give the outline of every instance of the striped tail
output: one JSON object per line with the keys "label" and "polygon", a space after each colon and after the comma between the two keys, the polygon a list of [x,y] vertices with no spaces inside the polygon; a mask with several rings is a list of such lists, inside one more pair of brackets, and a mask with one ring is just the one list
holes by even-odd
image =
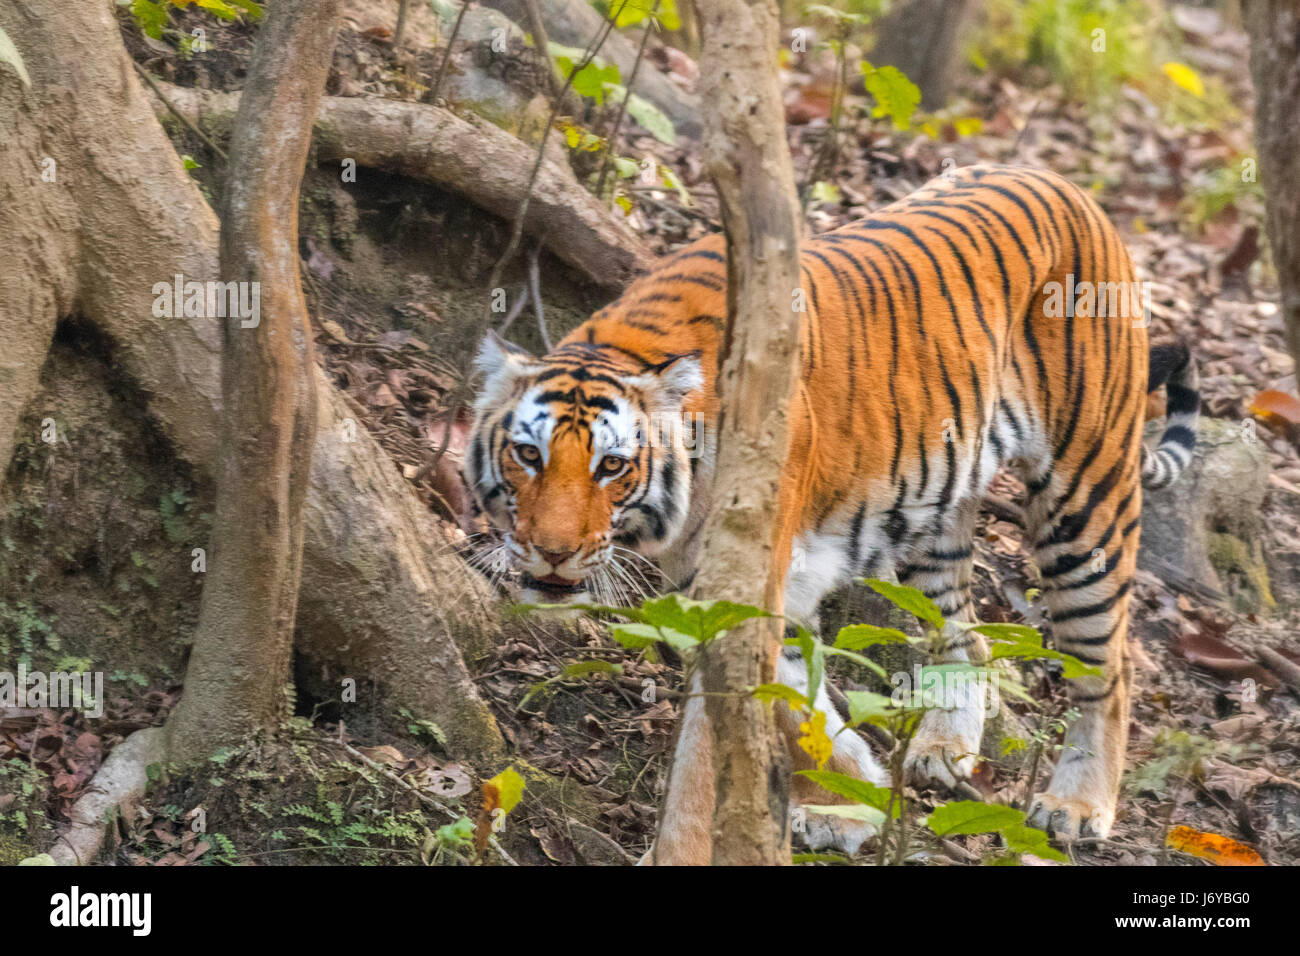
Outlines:
{"label": "striped tail", "polygon": [[1166,411],[1167,423],[1155,451],[1143,448],[1142,483],[1147,488],[1158,489],[1170,485],[1189,464],[1196,445],[1196,424],[1199,413],[1199,397],[1197,372],[1186,343],[1153,346],[1150,352],[1148,392],[1153,392],[1163,384],[1167,393]]}

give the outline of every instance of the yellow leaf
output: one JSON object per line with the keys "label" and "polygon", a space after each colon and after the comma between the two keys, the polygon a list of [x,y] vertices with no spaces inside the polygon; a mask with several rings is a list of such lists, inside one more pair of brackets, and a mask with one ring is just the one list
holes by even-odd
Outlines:
{"label": "yellow leaf", "polygon": [[508,814],[520,802],[525,786],[524,780],[511,766],[483,784],[485,807],[490,814],[492,810],[499,808]]}
{"label": "yellow leaf", "polygon": [[798,741],[799,746],[817,762],[818,769],[822,769],[831,756],[833,744],[825,730],[826,714],[820,711],[813,711],[810,720],[800,723],[800,730],[803,735]]}
{"label": "yellow leaf", "polygon": [[1204,97],[1204,85],[1199,75],[1196,71],[1184,64],[1170,61],[1163,64],[1163,71],[1169,79],[1181,88],[1200,98]]}
{"label": "yellow leaf", "polygon": [[1265,866],[1265,862],[1255,850],[1235,840],[1218,834],[1201,831],[1185,826],[1177,826],[1170,831],[1165,842],[1171,848],[1214,863],[1221,866]]}

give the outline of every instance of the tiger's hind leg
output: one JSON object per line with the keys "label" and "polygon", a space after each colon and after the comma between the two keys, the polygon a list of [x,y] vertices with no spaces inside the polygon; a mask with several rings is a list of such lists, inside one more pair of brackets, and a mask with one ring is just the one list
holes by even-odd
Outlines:
{"label": "tiger's hind leg", "polygon": [[1135,569],[1139,537],[1141,498],[1136,457],[1115,463],[1092,481],[1067,481],[1059,473],[1040,488],[1030,483],[1029,519],[1036,561],[1041,572],[1053,646],[1102,671],[1100,675],[1069,680],[1069,702],[1077,715],[1066,731],[1064,745],[1048,788],[1030,801],[1029,822],[1061,839],[1108,836],[1114,818],[1127,744],[1132,663],[1127,642],[1129,591]]}
{"label": "tiger's hind leg", "polygon": [[[922,590],[939,608],[948,624],[942,631],[936,657],[942,663],[983,663],[988,656],[985,641],[977,632],[953,626],[953,622],[970,622],[976,620],[970,592],[973,561],[973,532],[979,502],[974,498],[959,503],[946,531],[932,539],[898,568],[899,583]],[[953,673],[942,689],[938,705],[927,710],[912,741],[904,764],[907,777],[916,785],[939,785],[949,788],[972,774],[979,754],[988,699],[985,682]]]}

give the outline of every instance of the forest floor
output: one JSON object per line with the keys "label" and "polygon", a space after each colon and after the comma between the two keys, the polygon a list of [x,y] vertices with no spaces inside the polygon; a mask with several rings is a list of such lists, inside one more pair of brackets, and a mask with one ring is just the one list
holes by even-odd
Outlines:
{"label": "forest floor", "polygon": [[[1103,109],[1074,103],[1043,76],[984,73],[966,83],[932,136],[866,118],[844,122],[838,164],[807,201],[812,232],[826,231],[898,199],[953,163],[1024,162],[1056,170],[1091,191],[1122,231],[1141,277],[1156,289],[1152,338],[1177,335],[1190,341],[1200,372],[1204,414],[1235,423],[1253,421],[1272,472],[1261,528],[1276,608],[1250,608],[1227,581],[1222,600],[1141,571],[1135,589],[1132,635],[1138,664],[1125,790],[1111,839],[1076,846],[1071,855],[1080,864],[1196,863],[1193,857],[1165,848],[1169,828],[1182,825],[1244,842],[1271,864],[1300,863],[1300,686],[1288,687],[1261,660],[1265,648],[1300,664],[1300,460],[1291,410],[1260,396],[1298,393],[1260,235],[1261,195],[1238,177],[1239,162],[1252,153],[1245,36],[1191,19],[1182,24],[1185,60],[1215,83],[1217,115],[1172,112],[1132,86],[1118,87]],[[442,751],[439,729],[406,714],[406,732],[359,739],[300,700],[300,713],[280,737],[222,754],[202,777],[166,779],[140,804],[125,809],[108,855],[118,863],[441,862],[465,858],[452,837],[427,838],[444,820],[418,794],[423,789],[474,817],[477,772]],[[463,540],[480,529],[467,511],[454,469],[426,467],[446,431],[447,398],[457,381],[453,354],[467,335],[455,294],[465,276],[487,272],[490,252],[466,266],[456,247],[440,248],[437,268],[405,254],[413,228],[435,245],[487,218],[397,180],[372,185],[368,200],[340,198],[337,183],[308,175],[303,208],[304,261],[321,359],[421,498]],[[571,627],[518,616],[484,659],[470,662],[529,783],[501,843],[519,863],[628,863],[649,846],[681,692],[677,663],[626,652],[590,620]],[[114,687],[104,721],[90,721],[73,711],[0,721],[0,821],[19,808],[47,827],[9,855],[22,856],[62,822],[107,752],[133,729],[161,723],[180,692],[177,662]],[[669,189],[636,192],[631,221],[662,252],[719,228],[716,205],[692,141],[670,147],[635,129],[622,150],[673,169],[692,201]],[[1041,613],[1025,595],[1035,581],[1011,507],[981,517],[976,590],[982,620],[1038,622]],[[807,54],[784,70],[795,172],[805,185],[826,141],[834,64],[827,54]],[[331,87],[411,97],[409,82],[394,82],[381,26],[354,19],[341,40]],[[236,88],[250,44],[242,27],[219,31],[217,66],[204,72],[140,39],[124,21],[124,33],[139,59],[181,81]],[[549,282],[548,319],[556,339],[598,303],[570,277]],[[974,784],[990,801],[1017,802],[1027,789],[1026,773],[1012,760],[985,763]],[[918,847],[917,862],[978,862],[992,853],[989,837],[966,837],[944,847]],[[1059,712],[1064,698],[1060,676],[1037,666],[1028,684],[1046,712]],[[426,50],[405,66],[423,77],[438,59]],[[662,64],[689,85],[692,64],[675,56]],[[182,151],[216,162],[181,130]],[[206,836],[189,825],[199,804],[208,818]],[[1012,504],[1016,484],[1002,478],[996,496]],[[169,628],[189,627],[190,615],[172,608]],[[964,116],[982,120],[978,132],[959,135]],[[380,207],[375,189],[406,190]],[[185,519],[188,498],[181,492],[171,519]],[[189,489],[184,473],[152,478]],[[6,859],[6,831],[0,826],[0,863]],[[921,792],[921,806],[943,796]],[[416,225],[386,228],[395,217]]]}

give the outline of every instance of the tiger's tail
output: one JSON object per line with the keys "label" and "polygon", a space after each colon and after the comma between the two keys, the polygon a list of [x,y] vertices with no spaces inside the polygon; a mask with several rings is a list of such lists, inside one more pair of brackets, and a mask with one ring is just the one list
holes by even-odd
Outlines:
{"label": "tiger's tail", "polygon": [[1148,394],[1165,384],[1167,395],[1166,410],[1167,418],[1166,427],[1155,450],[1143,449],[1142,483],[1146,488],[1157,489],[1167,486],[1177,479],[1190,462],[1196,443],[1196,424],[1199,414],[1200,401],[1197,372],[1186,343],[1181,342],[1152,346],[1150,352]]}

